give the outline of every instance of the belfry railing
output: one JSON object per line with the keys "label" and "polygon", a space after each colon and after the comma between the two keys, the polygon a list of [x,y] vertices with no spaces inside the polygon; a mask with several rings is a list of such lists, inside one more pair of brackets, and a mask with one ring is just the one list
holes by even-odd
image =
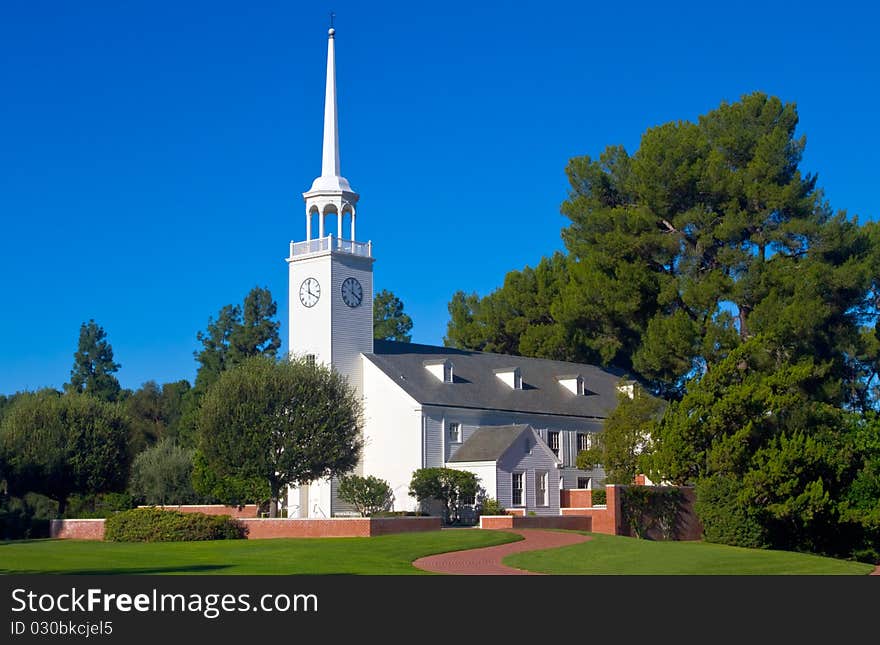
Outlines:
{"label": "belfry railing", "polygon": [[290,257],[296,257],[324,252],[328,251],[341,252],[364,257],[371,257],[371,242],[361,242],[335,237],[332,233],[324,237],[298,242],[290,242]]}

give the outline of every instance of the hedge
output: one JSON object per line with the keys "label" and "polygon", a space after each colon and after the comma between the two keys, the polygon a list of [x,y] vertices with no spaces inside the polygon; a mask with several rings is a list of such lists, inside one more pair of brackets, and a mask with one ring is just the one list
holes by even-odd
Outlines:
{"label": "hedge", "polygon": [[230,539],[244,539],[249,531],[243,523],[226,515],[208,515],[201,513],[184,513],[174,510],[166,510],[159,508],[137,508],[115,514],[106,520],[105,529],[105,540],[121,542],[153,542],[196,541]]}

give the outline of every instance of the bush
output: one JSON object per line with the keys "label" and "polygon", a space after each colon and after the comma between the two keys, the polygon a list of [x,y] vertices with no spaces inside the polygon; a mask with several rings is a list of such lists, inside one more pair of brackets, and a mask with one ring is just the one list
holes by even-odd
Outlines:
{"label": "bush", "polygon": [[479,515],[506,515],[506,509],[495,498],[488,497],[481,501]]}
{"label": "bush", "polygon": [[696,497],[694,509],[702,524],[704,539],[708,542],[751,548],[767,548],[769,544],[765,529],[757,519],[749,514],[747,505],[739,503],[737,497],[742,488],[739,481],[730,476],[716,475],[699,481],[695,490]]}
{"label": "bush", "polygon": [[356,475],[347,476],[340,477],[337,494],[340,500],[352,504],[362,517],[370,517],[381,511],[387,511],[393,504],[393,490],[387,481],[373,476],[363,477]]}
{"label": "bush", "polygon": [[49,524],[51,519],[57,516],[57,503],[47,497],[34,493],[28,493],[23,498],[0,495],[0,540],[25,539],[32,539],[50,537]]}
{"label": "bush", "polygon": [[607,501],[606,489],[594,489],[591,494],[592,504],[593,506],[600,505],[606,505]]}
{"label": "bush", "polygon": [[107,519],[105,526],[105,540],[123,542],[149,542],[194,541],[246,538],[247,528],[242,522],[225,515],[212,516],[200,513],[183,513],[179,511],[156,508],[136,508],[116,514]]}

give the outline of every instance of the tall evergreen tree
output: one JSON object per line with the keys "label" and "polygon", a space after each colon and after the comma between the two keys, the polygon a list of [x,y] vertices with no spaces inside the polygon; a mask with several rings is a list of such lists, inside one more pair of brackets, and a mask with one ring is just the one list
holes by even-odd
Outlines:
{"label": "tall evergreen tree", "polygon": [[411,342],[411,336],[410,332],[413,326],[413,322],[410,316],[404,313],[404,304],[394,293],[384,289],[375,295],[373,312],[374,324],[374,339],[391,340],[405,342]]}
{"label": "tall evergreen tree", "polygon": [[65,390],[81,393],[85,393],[106,401],[114,401],[119,398],[121,387],[114,374],[121,366],[114,361],[113,351],[104,329],[92,320],[81,325],[77,350],[74,356],[74,363],[70,376],[70,382],[65,385]]}
{"label": "tall evergreen tree", "polygon": [[194,354],[200,365],[195,379],[196,395],[201,395],[225,370],[238,364],[248,357],[259,355],[275,358],[281,345],[279,333],[280,323],[274,319],[277,313],[277,306],[268,289],[255,287],[246,296],[243,305],[227,305],[221,308],[216,319],[210,318],[205,332],[199,331],[197,337],[204,348]]}

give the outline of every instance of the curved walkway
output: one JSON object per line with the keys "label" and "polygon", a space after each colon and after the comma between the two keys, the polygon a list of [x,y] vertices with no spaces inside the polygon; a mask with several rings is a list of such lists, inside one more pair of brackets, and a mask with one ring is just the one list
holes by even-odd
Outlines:
{"label": "curved walkway", "polygon": [[524,539],[519,541],[496,546],[452,552],[419,558],[413,562],[413,566],[430,572],[460,575],[544,575],[507,566],[501,563],[503,558],[512,554],[527,551],[541,550],[567,546],[590,540],[591,536],[534,529],[520,529],[514,530],[504,529],[504,531],[521,535]]}

